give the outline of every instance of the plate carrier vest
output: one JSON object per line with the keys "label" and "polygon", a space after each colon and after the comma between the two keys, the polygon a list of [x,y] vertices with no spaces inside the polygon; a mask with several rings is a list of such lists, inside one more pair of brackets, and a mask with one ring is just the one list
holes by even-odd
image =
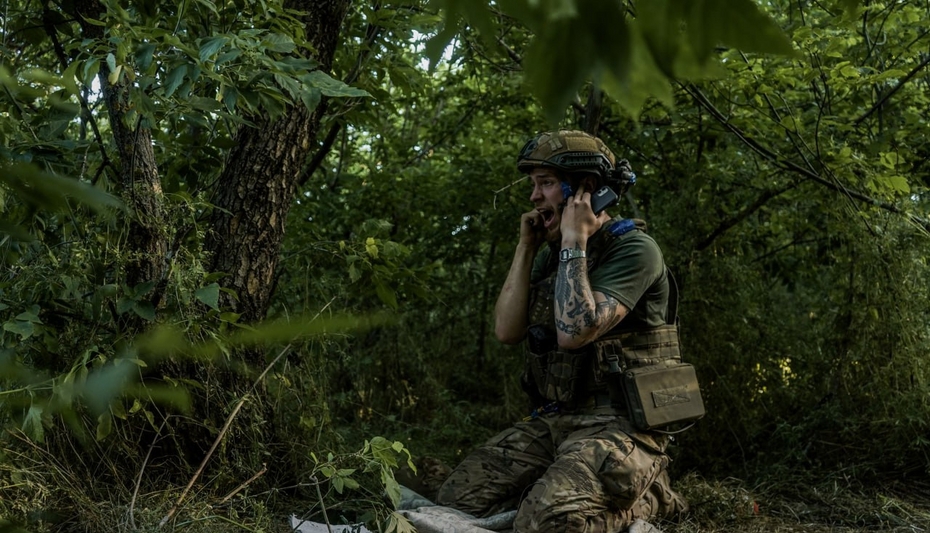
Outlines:
{"label": "plate carrier vest", "polygon": [[[578,350],[559,349],[554,328],[555,321],[554,292],[558,268],[554,268],[546,278],[532,285],[529,297],[529,325],[527,335],[526,366],[522,380],[524,388],[537,405],[557,404],[562,410],[571,411],[585,406],[587,401],[594,396],[609,395],[611,407],[620,408],[624,406],[621,377],[626,370],[640,367],[659,366],[680,362],[679,336],[677,314],[677,287],[671,273],[666,269],[669,286],[669,302],[666,314],[666,324],[658,327],[632,330],[624,328],[623,322],[602,337]],[[645,231],[644,221],[616,217],[590,240],[587,252],[589,274],[598,267],[601,252],[611,240],[628,238],[637,231]]]}

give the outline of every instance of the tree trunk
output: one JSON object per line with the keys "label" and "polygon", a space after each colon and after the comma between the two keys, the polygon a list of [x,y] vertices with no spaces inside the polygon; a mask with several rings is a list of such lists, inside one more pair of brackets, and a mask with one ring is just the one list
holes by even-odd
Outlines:
{"label": "tree trunk", "polygon": [[[325,98],[313,113],[302,106],[291,106],[282,117],[273,120],[262,116],[253,120],[257,127],[243,127],[237,134],[236,145],[220,178],[211,222],[212,232],[205,244],[212,257],[209,270],[228,274],[220,283],[236,292],[238,300],[225,296],[223,304],[241,314],[241,320],[247,323],[264,319],[270,302],[274,276],[289,209],[295,195],[302,169],[313,145],[326,104]],[[331,67],[342,24],[351,0],[296,0],[288,6],[305,12],[306,33],[316,51],[315,58],[325,72]]]}
{"label": "tree trunk", "polygon": [[[126,125],[126,112],[132,108],[129,98],[131,84],[123,74],[111,82],[110,77],[111,72],[106,62],[102,62],[98,76],[114,140],[119,156],[118,174],[120,179],[121,195],[131,212],[126,247],[128,260],[125,267],[125,282],[130,288],[145,282],[159,282],[165,274],[167,263],[167,229],[163,195],[150,132],[139,120],[134,126]],[[104,32],[101,26],[90,23],[87,19],[99,19],[105,8],[96,0],[81,0],[73,4],[71,12],[78,21],[86,38],[93,39],[104,39]]]}

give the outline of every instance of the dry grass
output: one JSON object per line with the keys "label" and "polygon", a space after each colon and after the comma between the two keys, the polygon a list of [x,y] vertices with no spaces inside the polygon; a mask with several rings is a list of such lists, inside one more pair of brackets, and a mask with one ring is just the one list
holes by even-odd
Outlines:
{"label": "dry grass", "polygon": [[[930,484],[923,482],[896,483],[881,486],[863,487],[855,481],[838,476],[823,478],[816,484],[802,481],[811,474],[805,473],[791,478],[770,479],[763,484],[752,485],[738,479],[708,480],[692,473],[676,481],[676,485],[691,503],[691,512],[679,523],[656,523],[666,533],[761,533],[765,532],[850,533],[880,532],[899,533],[930,533]],[[87,490],[87,485],[77,480],[60,463],[56,469],[10,450],[5,450],[5,462],[0,462],[0,519],[6,517],[27,523],[27,531],[34,533],[53,531],[177,532],[208,533],[243,531],[288,532],[287,515],[312,504],[308,502],[283,503],[264,496],[241,494],[222,505],[219,495],[194,494],[174,520],[160,530],[157,526],[181,487],[163,487],[159,490],[140,494],[131,513],[126,491]]]}
{"label": "dry grass", "polygon": [[665,533],[755,533],[768,532],[851,533],[880,532],[901,533],[917,533],[930,531],[930,491],[926,485],[918,484],[877,487],[866,489],[844,480],[824,480],[818,485],[805,484],[795,480],[773,480],[762,486],[751,487],[739,480],[707,481],[696,475],[688,475],[676,484],[692,504],[691,513],[678,524],[666,523],[659,524]]}

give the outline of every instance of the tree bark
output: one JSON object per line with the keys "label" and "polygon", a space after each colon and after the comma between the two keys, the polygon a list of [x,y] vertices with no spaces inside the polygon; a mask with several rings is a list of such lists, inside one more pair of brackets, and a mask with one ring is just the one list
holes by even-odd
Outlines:
{"label": "tree bark", "polygon": [[[258,117],[254,119],[256,127],[244,127],[237,133],[236,146],[220,176],[218,188],[213,202],[216,207],[211,218],[211,232],[206,242],[207,251],[211,253],[210,271],[228,274],[220,283],[236,292],[238,300],[224,295],[223,305],[238,312],[244,322],[256,322],[265,317],[271,299],[274,276],[288,213],[297,189],[302,169],[313,145],[326,105],[325,98],[313,112],[302,106],[292,106],[279,118]],[[298,0],[289,3],[288,7],[304,11],[306,33],[316,52],[314,56],[323,71],[330,71],[342,24],[351,0]]]}
{"label": "tree bark", "polygon": [[[131,211],[126,246],[128,260],[125,267],[125,282],[130,288],[145,282],[159,282],[165,274],[167,266],[167,232],[163,193],[149,129],[142,126],[141,120],[134,125],[126,125],[126,114],[132,107],[129,100],[130,84],[124,74],[111,82],[110,77],[111,72],[106,62],[102,62],[98,76],[114,140],[119,156],[118,172],[120,180],[121,196]],[[81,0],[73,4],[71,13],[75,16],[86,38],[102,40],[105,36],[102,27],[88,22],[87,18],[98,19],[105,8],[96,0]]]}

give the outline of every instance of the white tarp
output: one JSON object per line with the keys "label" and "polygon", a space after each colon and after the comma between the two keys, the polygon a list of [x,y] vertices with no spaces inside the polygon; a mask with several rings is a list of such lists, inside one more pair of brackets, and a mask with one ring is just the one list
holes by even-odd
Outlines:
{"label": "white tarp", "polygon": [[[419,533],[480,533],[511,532],[516,510],[506,512],[485,518],[477,518],[461,511],[437,505],[416,493],[402,486],[402,495],[399,512],[410,521]],[[291,516],[291,527],[295,533],[372,533],[361,524],[351,525],[333,525],[304,521],[295,516]],[[627,533],[662,533],[658,528],[641,520],[636,520],[629,529]]]}

